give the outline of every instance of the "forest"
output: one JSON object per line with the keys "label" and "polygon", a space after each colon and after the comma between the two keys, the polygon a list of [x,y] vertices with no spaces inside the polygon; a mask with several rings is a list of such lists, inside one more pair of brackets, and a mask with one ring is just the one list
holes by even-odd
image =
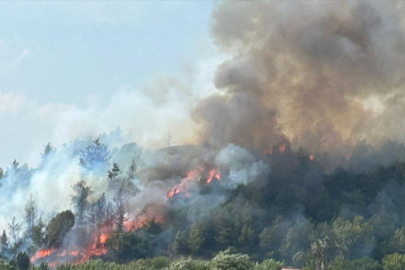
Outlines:
{"label": "forest", "polygon": [[[336,153],[309,153],[303,149],[293,150],[286,139],[261,152],[256,149],[247,149],[231,144],[220,150],[202,146],[175,146],[153,151],[142,149],[134,143],[111,149],[104,143],[109,137],[105,135],[68,144],[58,151],[48,143],[43,150],[41,164],[35,169],[14,161],[1,175],[0,192],[7,192],[8,200],[17,202],[18,192],[29,193],[22,206],[23,211],[14,213],[1,231],[1,269],[266,269],[280,269],[284,266],[306,269],[405,269],[405,146],[388,140],[377,150],[363,141],[353,148],[351,156],[347,158]],[[49,211],[41,208],[41,200],[55,191],[33,183],[44,173],[48,181],[63,181],[49,178],[48,172],[58,175],[68,165],[76,168],[78,180],[61,192],[68,193],[68,207]],[[36,188],[45,189],[45,193],[34,192]],[[67,155],[72,162],[63,161]]]}

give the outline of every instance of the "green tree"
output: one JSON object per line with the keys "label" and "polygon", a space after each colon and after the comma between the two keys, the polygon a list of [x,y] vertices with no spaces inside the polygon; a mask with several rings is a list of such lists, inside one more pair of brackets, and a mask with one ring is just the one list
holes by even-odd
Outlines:
{"label": "green tree", "polygon": [[50,270],[50,269],[47,263],[45,262],[41,262],[41,263],[37,268],[37,270]]}
{"label": "green tree", "polygon": [[107,146],[103,144],[99,138],[96,138],[91,145],[87,146],[84,150],[80,151],[79,165],[81,165],[84,169],[93,171],[94,172],[104,172],[104,166],[107,164],[111,157],[110,151],[108,150]]}
{"label": "green tree", "polygon": [[372,234],[373,230],[372,226],[367,223],[362,216],[358,216],[354,218],[353,222],[346,220],[340,217],[335,220],[332,225],[333,231],[335,235],[335,242],[338,252],[344,256],[351,260],[363,257],[371,251],[374,245],[374,238]]}
{"label": "green tree", "polygon": [[253,269],[256,270],[281,270],[284,265],[284,263],[282,262],[276,261],[272,259],[266,259],[268,260],[264,260],[261,264],[257,263],[256,264]]}
{"label": "green tree", "polygon": [[42,220],[40,217],[36,225],[33,227],[32,238],[33,241],[36,246],[39,247],[43,246],[47,241],[46,239],[45,228],[45,224]]}
{"label": "green tree", "polygon": [[49,143],[45,146],[44,147],[44,151],[41,155],[42,159],[46,159],[47,156],[53,151],[54,151],[54,147],[52,146],[50,142],[47,142]]}
{"label": "green tree", "polygon": [[395,254],[391,254],[384,257],[382,261],[383,267],[384,270],[401,270],[405,269],[405,255],[394,253]]}
{"label": "green tree", "polygon": [[30,259],[28,255],[24,252],[19,252],[21,253],[18,253],[15,260],[16,262],[16,264],[19,270],[28,270],[30,265]]}
{"label": "green tree", "polygon": [[69,209],[58,214],[53,218],[49,222],[46,228],[47,244],[48,248],[56,248],[60,247],[65,236],[75,224],[75,218],[73,214]]}
{"label": "green tree", "polygon": [[404,226],[401,228],[396,230],[395,233],[390,240],[388,246],[388,250],[394,252],[396,252],[405,253],[405,226]]}
{"label": "green tree", "polygon": [[311,246],[311,250],[314,256],[315,262],[315,269],[318,270],[324,270],[326,269],[327,261],[327,252],[329,248],[329,240],[330,239],[326,238],[325,239],[314,242]]}
{"label": "green tree", "polygon": [[187,240],[187,235],[185,231],[178,231],[173,241],[172,248],[173,252],[176,254],[188,254],[188,249],[189,251]]}
{"label": "green tree", "polygon": [[200,260],[193,260],[192,258],[182,259],[179,259],[172,262],[169,267],[168,270],[205,270],[214,269],[209,266],[209,262],[204,261]]}
{"label": "green tree", "polygon": [[252,262],[250,260],[249,256],[246,254],[231,254],[228,248],[227,250],[219,252],[212,260],[212,265],[214,269],[222,269],[243,270],[247,270],[252,268],[253,266]]}
{"label": "green tree", "polygon": [[251,226],[249,226],[245,224],[242,228],[241,233],[238,239],[239,244],[244,252],[248,252],[254,247],[255,243],[255,233]]}
{"label": "green tree", "polygon": [[289,227],[287,233],[284,238],[281,244],[280,248],[280,252],[283,258],[289,262],[291,262],[294,255],[298,252],[303,252],[307,251],[310,247],[310,242],[311,244],[310,237],[314,230],[313,226],[308,220],[301,216],[296,218],[296,219],[293,225]]}
{"label": "green tree", "polygon": [[88,197],[92,192],[91,187],[87,185],[86,181],[81,180],[74,185],[72,187],[75,193],[71,198],[71,202],[75,210],[77,221],[77,226],[81,226],[85,224],[85,212],[88,210],[89,206]]}
{"label": "green tree", "polygon": [[278,216],[272,223],[272,225],[268,227],[265,227],[259,236],[260,243],[260,247],[261,247],[263,251],[270,253],[277,252],[278,254],[279,248],[280,246],[285,234],[287,233],[288,228],[287,224],[284,224],[281,216]]}
{"label": "green tree", "polygon": [[363,257],[365,258],[358,259],[350,262],[348,268],[348,270],[381,270],[383,269],[381,265],[378,261],[374,260],[371,258]]}
{"label": "green tree", "polygon": [[189,237],[187,241],[188,244],[191,251],[194,255],[199,253],[204,243],[205,239],[204,232],[204,228],[200,225],[193,225],[190,230],[189,233]]}
{"label": "green tree", "polygon": [[36,203],[34,199],[33,198],[32,193],[26,205],[25,206],[25,219],[27,227],[27,236],[32,238],[33,232],[33,230],[36,224],[38,216],[38,212]]}
{"label": "green tree", "polygon": [[5,256],[8,251],[8,249],[9,241],[5,230],[4,229],[0,239],[0,243],[1,253]]}
{"label": "green tree", "polygon": [[140,236],[133,232],[126,232],[122,233],[115,233],[110,236],[107,240],[105,245],[108,249],[110,258],[115,261],[122,263],[128,262],[129,261],[147,257],[151,255],[151,249],[149,241],[145,238]]}
{"label": "green tree", "polygon": [[338,255],[332,260],[328,266],[327,270],[348,270],[349,264],[349,263],[342,255]]}
{"label": "green tree", "polygon": [[131,180],[135,179],[137,170],[137,165],[135,161],[135,159],[133,159],[130,167],[127,173],[128,178]]}

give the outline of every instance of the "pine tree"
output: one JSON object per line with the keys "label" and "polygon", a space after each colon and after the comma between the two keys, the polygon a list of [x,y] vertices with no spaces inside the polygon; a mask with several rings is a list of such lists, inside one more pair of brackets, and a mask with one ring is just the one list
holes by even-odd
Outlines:
{"label": "pine tree", "polygon": [[91,187],[87,185],[85,181],[82,180],[73,185],[72,188],[76,194],[71,197],[71,202],[75,210],[78,225],[81,226],[85,224],[85,212],[88,210],[89,206],[88,197],[92,192]]}
{"label": "pine tree", "polygon": [[255,242],[254,235],[254,231],[251,226],[249,226],[245,224],[242,228],[241,233],[238,239],[239,244],[243,247],[244,251],[248,252],[250,249],[250,248],[254,246]]}
{"label": "pine tree", "polygon": [[115,217],[115,223],[116,231],[120,233],[125,231],[125,223],[126,219],[125,214],[126,214],[125,207],[125,200],[123,194],[123,190],[120,188],[116,193],[116,194],[113,199],[115,203],[116,210]]}
{"label": "pine tree", "polygon": [[110,151],[108,149],[106,145],[102,144],[100,139],[98,138],[92,142],[92,144],[86,147],[85,150],[80,151],[79,165],[81,165],[84,169],[89,170],[93,170],[93,172],[104,168],[104,166],[109,163],[108,162],[111,157]]}
{"label": "pine tree", "polygon": [[4,229],[1,237],[0,240],[0,245],[2,253],[5,254],[7,252],[8,248],[9,240],[8,238],[5,230]]}
{"label": "pine tree", "polygon": [[36,224],[37,220],[37,215],[38,215],[36,203],[34,199],[33,198],[32,193],[25,207],[25,219],[27,227],[27,233],[28,237],[32,238],[33,232],[33,230]]}
{"label": "pine tree", "polygon": [[137,170],[137,166],[134,158],[132,161],[132,163],[127,173],[128,177],[130,180],[135,179],[135,175]]}
{"label": "pine tree", "polygon": [[107,207],[106,200],[104,192],[99,199],[95,202],[95,222],[98,227],[101,227],[106,221],[106,209]]}
{"label": "pine tree", "polygon": [[198,225],[193,225],[195,226],[192,226],[189,233],[189,237],[187,242],[191,251],[195,256],[200,251],[205,240],[203,229],[202,227]]}
{"label": "pine tree", "polygon": [[49,143],[45,146],[44,147],[44,151],[41,155],[41,156],[43,159],[47,157],[54,149],[53,145],[52,147],[49,141]]}
{"label": "pine tree", "polygon": [[186,240],[187,236],[185,231],[178,231],[176,235],[172,245],[172,249],[175,254],[187,254],[188,252],[188,245]]}
{"label": "pine tree", "polygon": [[108,176],[109,188],[116,190],[119,188],[120,188],[122,180],[117,177],[121,174],[121,171],[117,163],[114,163],[112,169],[108,172]]}
{"label": "pine tree", "polygon": [[16,223],[16,218],[15,215],[12,219],[11,223],[8,224],[9,228],[10,235],[13,241],[14,245],[16,245],[18,241],[19,237],[19,235],[21,228],[21,224],[17,222]]}

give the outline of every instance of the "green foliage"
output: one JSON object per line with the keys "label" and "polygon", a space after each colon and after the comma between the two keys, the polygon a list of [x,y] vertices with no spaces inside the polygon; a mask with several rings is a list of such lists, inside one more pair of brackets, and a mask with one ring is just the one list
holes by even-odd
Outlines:
{"label": "green foliage", "polygon": [[157,257],[142,259],[130,262],[127,266],[128,266],[128,269],[147,270],[159,270],[169,266],[170,262],[168,258],[163,256],[157,256]]}
{"label": "green foliage", "polygon": [[37,247],[42,247],[47,241],[45,233],[45,224],[42,220],[42,218],[41,217],[36,225],[35,224],[32,230],[32,239],[34,243]]}
{"label": "green foliage", "polygon": [[79,163],[83,168],[87,170],[91,170],[95,172],[102,170],[105,165],[107,164],[111,157],[110,151],[108,150],[107,146],[103,144],[99,138],[95,138],[97,139],[93,140],[92,144],[86,147],[85,150],[80,151],[80,154]]}
{"label": "green foliage", "polygon": [[282,256],[285,260],[292,261],[293,256],[298,252],[303,252],[308,250],[310,246],[310,237],[314,229],[312,224],[306,219],[302,217],[297,217],[294,224],[288,229],[287,233],[282,241],[280,251]]}
{"label": "green foliage", "polygon": [[349,264],[349,262],[341,255],[337,256],[329,263],[327,270],[348,270]]}
{"label": "green foliage", "polygon": [[399,253],[393,253],[395,254],[391,254],[384,257],[382,261],[384,270],[401,270],[405,269],[405,255],[397,254]]}
{"label": "green foliage", "polygon": [[77,225],[82,226],[80,225],[84,225],[85,221],[84,219],[85,217],[85,212],[88,208],[89,206],[88,197],[92,192],[91,187],[87,185],[87,184],[84,180],[79,180],[75,185],[71,186],[75,193],[71,198],[71,201],[72,205],[75,210],[77,220]]}
{"label": "green foliage", "polygon": [[284,263],[283,262],[279,262],[272,259],[266,259],[268,260],[264,260],[261,264],[257,263],[256,264],[253,269],[256,270],[281,270],[284,265]]}
{"label": "green foliage", "polygon": [[28,255],[24,252],[21,252],[17,254],[15,261],[18,269],[21,270],[28,270],[30,265],[30,259]]}
{"label": "green foliage", "polygon": [[242,228],[241,233],[238,239],[239,244],[243,247],[243,251],[248,252],[252,249],[255,244],[255,233],[251,226],[249,226],[245,224]]}
{"label": "green foliage", "polygon": [[187,242],[192,253],[193,254],[198,254],[201,249],[203,244],[205,240],[203,229],[202,227],[198,225],[195,225],[191,227],[189,234],[189,238],[188,238]]}
{"label": "green foliage", "polygon": [[126,232],[122,233],[116,233],[111,235],[107,240],[105,245],[109,251],[109,257],[113,260],[118,262],[123,263],[133,260],[144,258],[150,255],[151,249],[149,241],[144,237],[142,237],[133,232]]}
{"label": "green foliage", "polygon": [[383,269],[381,265],[378,261],[374,260],[373,259],[364,257],[365,258],[358,259],[350,262],[348,268],[348,270],[381,270]]}
{"label": "green foliage", "polygon": [[278,216],[273,222],[271,226],[267,227],[265,227],[259,237],[260,241],[260,246],[265,252],[278,251],[285,234],[287,233],[287,228],[286,224],[283,224],[282,217]]}
{"label": "green foliage", "polygon": [[75,218],[73,214],[70,210],[68,210],[60,213],[50,220],[46,228],[47,242],[48,249],[49,248],[56,248],[60,247],[65,236],[74,225],[75,223]]}
{"label": "green foliage", "polygon": [[346,257],[350,259],[354,259],[364,257],[364,255],[370,253],[374,245],[374,238],[372,234],[373,230],[372,226],[367,223],[362,216],[358,216],[354,218],[353,222],[344,219],[340,217],[335,220],[332,225],[336,240],[336,246],[339,252]]}
{"label": "green foliage", "polygon": [[57,270],[97,270],[101,269],[110,270],[128,270],[132,269],[125,265],[121,265],[116,263],[110,262],[104,262],[101,260],[90,260],[83,263],[84,264],[74,265],[63,265],[58,267]]}
{"label": "green foliage", "polygon": [[178,231],[173,241],[173,243],[171,247],[174,253],[179,255],[182,254],[187,254],[189,249],[188,250],[187,235],[185,231]]}
{"label": "green foliage", "polygon": [[211,264],[213,268],[214,269],[223,270],[221,269],[236,270],[246,270],[252,268],[253,265],[248,255],[246,254],[231,254],[229,250],[225,250],[218,253],[212,260]]}
{"label": "green foliage", "polygon": [[396,230],[394,235],[390,240],[388,246],[389,250],[391,250],[397,252],[404,253],[405,251],[405,226],[400,229],[398,229]]}
{"label": "green foliage", "polygon": [[41,263],[37,268],[37,270],[50,270],[50,269],[47,263],[45,262],[41,262]]}
{"label": "green foliage", "polygon": [[5,261],[0,259],[0,269],[3,270],[17,270],[17,268],[9,263],[10,262]]}
{"label": "green foliage", "polygon": [[189,258],[185,259],[180,259],[173,261],[167,269],[168,270],[206,270],[213,269],[209,267],[209,262],[201,260],[193,260],[192,258]]}

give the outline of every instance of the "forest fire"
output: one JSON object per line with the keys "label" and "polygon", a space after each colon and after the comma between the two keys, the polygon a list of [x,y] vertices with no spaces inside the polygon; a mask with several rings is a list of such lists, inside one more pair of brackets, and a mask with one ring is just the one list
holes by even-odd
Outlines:
{"label": "forest fire", "polygon": [[219,180],[217,181],[221,181],[221,174],[218,170],[214,169],[212,169],[209,174],[209,177],[207,181],[207,184],[210,184],[213,180],[214,179]]}
{"label": "forest fire", "polygon": [[108,235],[106,234],[102,234],[99,239],[101,245],[102,243],[104,245],[105,244],[107,239],[108,239]]}
{"label": "forest fire", "polygon": [[287,145],[286,143],[282,143],[279,147],[280,148],[278,148],[280,153],[284,153]]}
{"label": "forest fire", "polygon": [[57,250],[55,249],[43,249],[45,250],[40,250],[37,252],[31,257],[31,261],[34,261],[38,259],[47,257],[54,253]]}
{"label": "forest fire", "polygon": [[[168,198],[172,198],[173,196],[182,193],[183,191],[186,197],[190,195],[187,189],[187,185],[191,180],[195,180],[199,181],[201,179],[201,175],[203,171],[202,167],[198,167],[197,169],[190,171],[187,172],[187,177],[183,178],[179,184],[178,184],[169,191],[167,195]],[[221,174],[219,170],[215,169],[211,169],[208,176],[206,184],[210,184],[215,178],[217,181],[221,181]]]}
{"label": "forest fire", "polygon": [[[179,194],[185,190],[186,190],[188,182],[189,182],[194,179],[195,179],[200,175],[203,170],[201,167],[198,167],[197,169],[190,171],[187,172],[187,176],[181,180],[181,182],[169,191],[167,195],[168,198],[172,198],[174,195]],[[187,192],[186,195],[187,197]]]}
{"label": "forest fire", "polygon": [[315,158],[315,157],[312,153],[310,156],[309,154],[309,158],[312,162]]}

